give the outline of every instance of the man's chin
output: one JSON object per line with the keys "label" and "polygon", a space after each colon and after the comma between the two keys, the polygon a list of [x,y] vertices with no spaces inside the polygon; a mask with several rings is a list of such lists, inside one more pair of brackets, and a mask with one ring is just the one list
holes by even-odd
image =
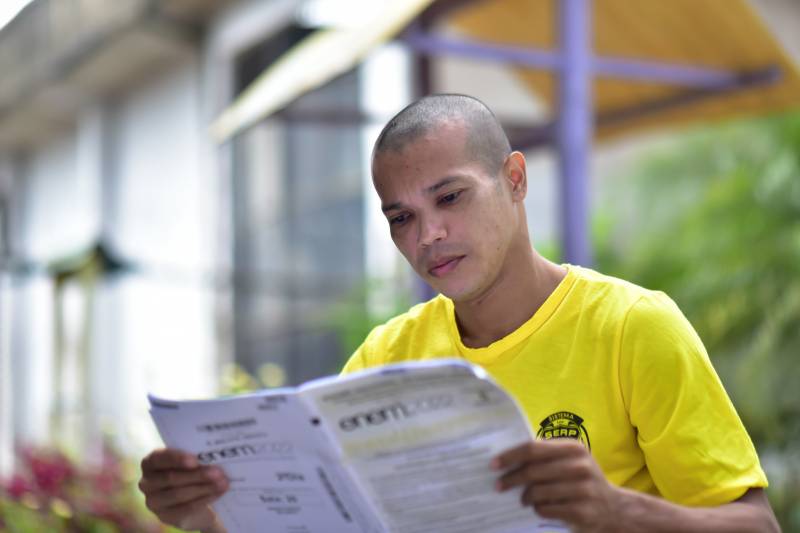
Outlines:
{"label": "man's chin", "polygon": [[473,287],[470,287],[469,278],[463,270],[458,272],[451,272],[443,276],[434,276],[427,272],[422,277],[427,284],[437,293],[439,293],[456,302],[468,298],[473,291]]}
{"label": "man's chin", "polygon": [[452,283],[441,282],[444,280],[435,280],[437,283],[428,280],[428,282],[435,291],[443,295],[453,301],[458,302],[469,299],[470,291],[463,283]]}

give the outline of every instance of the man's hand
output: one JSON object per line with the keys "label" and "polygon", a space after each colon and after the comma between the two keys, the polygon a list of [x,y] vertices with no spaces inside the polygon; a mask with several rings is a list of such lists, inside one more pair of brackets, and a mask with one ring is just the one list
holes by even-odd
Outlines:
{"label": "man's hand", "polygon": [[545,518],[562,520],[571,526],[574,531],[599,533],[614,530],[614,517],[618,517],[619,490],[608,482],[597,464],[588,451],[580,442],[569,439],[553,439],[555,440],[529,442],[511,449],[497,456],[492,462],[492,469],[507,471],[498,479],[497,490],[503,491],[516,486],[523,486],[522,504],[532,506],[539,515]]}
{"label": "man's hand", "polygon": [[628,532],[688,532],[708,533],[781,532],[763,489],[751,488],[735,501],[713,507],[689,507],[669,502],[660,498],[611,485],[587,449],[577,441],[566,439],[529,442],[502,453],[491,462],[492,469],[507,471],[498,479],[497,489],[502,491],[517,486],[523,486],[522,503],[533,507],[541,517],[564,520],[575,532],[585,533]]}
{"label": "man's hand", "polygon": [[201,466],[193,455],[175,449],[162,449],[151,452],[141,463],[142,477],[138,486],[145,495],[147,507],[163,522],[182,529],[199,530],[205,533],[219,533],[225,531],[209,504],[221,496],[228,488],[228,481],[221,469],[210,466]]}

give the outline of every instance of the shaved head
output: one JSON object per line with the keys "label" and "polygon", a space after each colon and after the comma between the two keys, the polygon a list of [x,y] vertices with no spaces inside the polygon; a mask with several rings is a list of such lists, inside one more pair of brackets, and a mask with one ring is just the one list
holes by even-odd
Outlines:
{"label": "shaved head", "polygon": [[477,99],[469,96],[457,94],[439,94],[425,97],[410,104],[393,117],[382,130],[373,148],[373,160],[385,152],[400,152],[409,144],[436,128],[446,124],[461,124],[465,128],[466,136],[465,152],[482,164],[486,171],[494,175],[499,171],[511,150],[510,144],[497,118],[487,106]]}

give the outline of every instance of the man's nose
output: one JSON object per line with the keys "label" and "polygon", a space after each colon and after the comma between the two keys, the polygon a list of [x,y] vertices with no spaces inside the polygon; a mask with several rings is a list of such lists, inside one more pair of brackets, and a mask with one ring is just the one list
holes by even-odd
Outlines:
{"label": "man's nose", "polygon": [[446,239],[447,233],[443,220],[439,217],[431,216],[420,217],[418,242],[421,247],[430,247],[434,242]]}

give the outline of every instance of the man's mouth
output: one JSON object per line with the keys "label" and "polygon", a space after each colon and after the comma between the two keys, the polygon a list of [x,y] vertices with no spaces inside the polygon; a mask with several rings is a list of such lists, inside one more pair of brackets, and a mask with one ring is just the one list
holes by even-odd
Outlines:
{"label": "man's mouth", "polygon": [[435,261],[432,267],[428,271],[433,277],[441,277],[453,271],[465,256],[455,256],[453,257],[445,258]]}

